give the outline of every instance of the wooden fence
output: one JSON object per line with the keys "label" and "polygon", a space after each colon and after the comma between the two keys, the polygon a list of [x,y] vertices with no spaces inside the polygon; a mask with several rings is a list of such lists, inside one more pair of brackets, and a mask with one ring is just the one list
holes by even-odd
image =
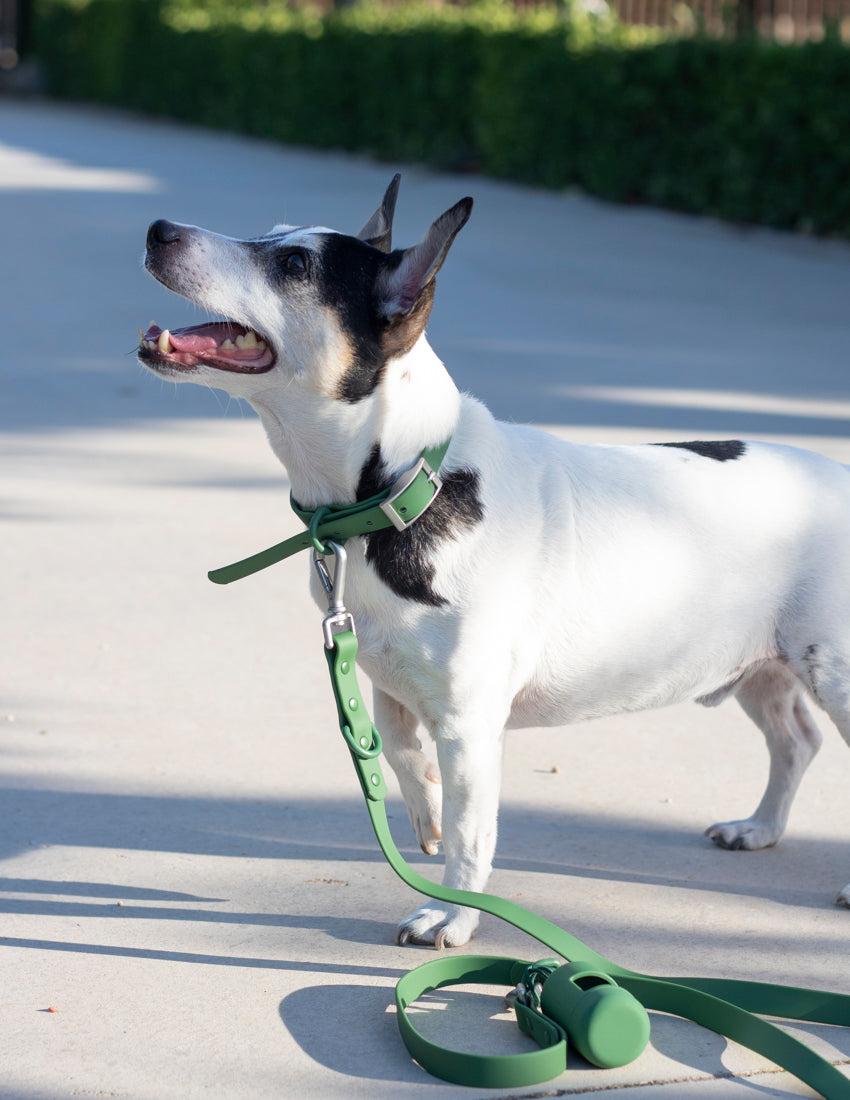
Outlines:
{"label": "wooden fence", "polygon": [[699,30],[714,36],[731,35],[752,30],[762,37],[785,43],[819,41],[829,33],[850,41],[850,0],[744,0],[740,3],[728,0],[607,0],[610,6],[623,22],[676,29],[684,33],[693,33]]}
{"label": "wooden fence", "polygon": [[[664,28],[683,34],[705,33],[713,37],[732,37],[742,33],[754,33],[764,38],[787,44],[821,40],[831,34],[850,44],[850,0],[511,0],[516,7],[561,6],[575,2],[590,12],[613,11],[623,23]],[[431,0],[435,3],[463,3],[467,0]],[[386,0],[390,3],[404,3],[404,0]],[[338,4],[357,0],[336,0]]]}

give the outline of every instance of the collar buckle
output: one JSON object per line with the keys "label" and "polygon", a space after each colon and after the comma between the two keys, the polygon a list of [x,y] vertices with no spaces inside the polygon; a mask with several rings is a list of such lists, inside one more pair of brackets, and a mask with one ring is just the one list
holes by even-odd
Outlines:
{"label": "collar buckle", "polygon": [[[405,531],[422,513],[430,504],[440,491],[443,484],[442,480],[423,455],[415,466],[403,473],[392,486],[386,499],[381,502],[379,507],[398,531]],[[419,487],[430,484],[430,497],[423,502],[420,498]],[[412,501],[415,494],[417,502]],[[423,473],[425,478],[419,478]],[[408,494],[411,499],[407,500]]]}

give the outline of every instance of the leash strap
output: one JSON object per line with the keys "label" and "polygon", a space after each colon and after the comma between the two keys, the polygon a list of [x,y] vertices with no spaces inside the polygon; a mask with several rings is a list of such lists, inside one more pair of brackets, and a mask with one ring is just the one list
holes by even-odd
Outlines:
{"label": "leash strap", "polygon": [[[380,766],[381,739],[367,712],[356,678],[357,639],[350,629],[326,637],[326,654],[341,729],[359,778],[376,838],[390,866],[408,886],[439,901],[476,908],[515,925],[580,970],[613,980],[645,1008],[687,1018],[762,1055],[799,1078],[827,1100],[850,1100],[850,1079],[804,1043],[754,1013],[817,1023],[850,1026],[850,995],[741,980],[682,977],[664,978],[641,974],[613,963],[555,924],[504,898],[445,887],[422,877],[408,865],[392,840],[384,804],[386,786]],[[429,991],[456,983],[515,984],[533,965],[524,960],[473,955],[450,955],[423,964],[402,977],[396,987],[397,1021],[402,1038],[412,1057],[430,1073],[455,1083],[480,1087],[521,1087],[546,1081],[565,1071],[569,1036],[560,1022],[518,1000],[515,1005],[519,1027],[537,1041],[540,1050],[514,1055],[471,1054],[442,1047],[418,1033],[406,1011],[409,1005]],[[575,1030],[569,1037],[583,1054],[589,1038]],[[548,965],[536,964],[537,971],[558,971],[560,960],[546,960]],[[546,985],[544,981],[542,1001],[545,1009]]]}
{"label": "leash strap", "polygon": [[367,534],[392,527],[400,531],[405,530],[430,506],[442,487],[439,470],[450,443],[451,437],[437,446],[424,451],[415,465],[407,471],[389,488],[361,502],[339,507],[327,506],[312,510],[303,508],[291,496],[289,504],[308,529],[278,544],[233,564],[210,571],[207,577],[216,584],[228,584],[258,572],[312,546],[320,553],[326,553],[326,545],[330,540],[343,544],[348,538]]}

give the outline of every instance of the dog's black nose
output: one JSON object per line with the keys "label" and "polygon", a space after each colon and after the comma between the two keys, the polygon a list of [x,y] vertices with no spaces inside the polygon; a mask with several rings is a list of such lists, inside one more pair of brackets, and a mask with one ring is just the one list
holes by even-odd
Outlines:
{"label": "dog's black nose", "polygon": [[154,248],[159,246],[172,244],[178,242],[181,236],[181,227],[164,219],[159,219],[150,225],[147,236],[147,248]]}

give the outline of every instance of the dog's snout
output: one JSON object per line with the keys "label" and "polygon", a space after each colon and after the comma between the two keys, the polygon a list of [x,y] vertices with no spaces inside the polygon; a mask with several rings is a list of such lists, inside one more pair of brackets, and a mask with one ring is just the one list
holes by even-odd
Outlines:
{"label": "dog's snout", "polygon": [[181,238],[181,226],[164,219],[158,219],[150,225],[147,236],[147,248],[154,248],[179,242]]}

